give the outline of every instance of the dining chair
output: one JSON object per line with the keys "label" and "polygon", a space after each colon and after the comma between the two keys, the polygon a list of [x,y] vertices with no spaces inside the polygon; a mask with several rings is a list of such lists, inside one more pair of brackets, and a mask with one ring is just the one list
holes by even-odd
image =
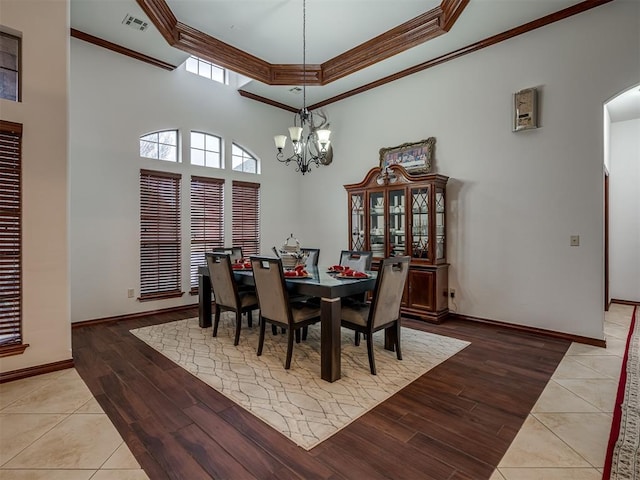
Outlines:
{"label": "dining chair", "polygon": [[366,334],[367,349],[371,374],[376,375],[376,370],[373,346],[373,334],[379,330],[394,327],[390,332],[398,360],[402,360],[400,339],[401,335],[400,307],[408,274],[410,258],[409,256],[384,258],[380,264],[371,302],[366,304],[342,307],[342,317],[341,326],[356,331],[355,345],[359,345],[359,333]]}
{"label": "dining chair", "polygon": [[305,264],[307,267],[312,266],[317,266],[318,264],[319,259],[320,249],[316,248],[301,248],[301,251],[307,254],[307,256]]}
{"label": "dining chair", "polygon": [[294,339],[297,331],[297,341],[299,341],[300,331],[302,329],[302,338],[306,339],[307,326],[320,321],[320,308],[311,306],[304,303],[290,303],[285,281],[282,263],[280,258],[252,256],[250,259],[252,267],[260,311],[260,331],[257,355],[262,356],[265,335],[266,323],[268,322],[277,327],[287,328],[287,351],[285,363],[285,369],[290,369]]}
{"label": "dining chair", "polygon": [[242,247],[238,246],[232,246],[234,247],[214,248],[212,253],[220,253],[229,254],[231,262],[235,262],[237,260],[244,258],[243,256]]}
{"label": "dining chair", "polygon": [[[371,251],[365,251],[343,250],[340,255],[339,265],[343,266],[347,266],[354,270],[361,271],[367,271],[371,269],[373,254]],[[357,304],[366,302],[367,294],[365,293],[358,294],[343,298],[343,304],[349,305],[353,303]]]}
{"label": "dining chair", "polygon": [[252,327],[252,320],[251,311],[259,308],[258,300],[254,292],[250,291],[240,291],[234,277],[231,262],[230,255],[225,253],[206,253],[206,258],[210,276],[212,289],[215,299],[215,315],[213,329],[213,337],[217,336],[218,327],[221,313],[223,311],[230,311],[235,312],[235,318],[236,324],[234,344],[237,346],[239,342],[242,319],[242,314],[247,313],[247,318],[248,326]]}
{"label": "dining chair", "polygon": [[370,270],[373,256],[372,251],[363,251],[343,250],[340,255],[339,265],[343,266],[347,266],[354,270],[361,271]]}

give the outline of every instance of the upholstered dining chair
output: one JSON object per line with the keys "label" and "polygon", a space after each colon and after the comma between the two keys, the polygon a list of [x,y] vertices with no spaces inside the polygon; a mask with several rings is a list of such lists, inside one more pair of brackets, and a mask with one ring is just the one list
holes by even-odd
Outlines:
{"label": "upholstered dining chair", "polygon": [[[373,255],[371,251],[364,251],[342,250],[340,256],[339,265],[343,266],[347,266],[354,270],[361,271],[366,271],[371,270],[371,267]],[[365,303],[367,294],[366,293],[362,293],[343,298],[343,304],[349,305],[352,303]]]}
{"label": "upholstered dining chair", "polygon": [[290,303],[285,281],[282,263],[280,258],[252,256],[250,259],[252,267],[260,311],[260,331],[257,355],[261,357],[264,345],[266,322],[287,329],[287,351],[285,363],[285,369],[290,369],[295,334],[299,340],[300,331],[302,328],[302,338],[306,339],[306,328],[313,323],[320,321],[320,308],[311,306],[304,303]]}
{"label": "upholstered dining chair", "polygon": [[252,291],[240,291],[234,277],[229,254],[221,253],[206,253],[206,258],[210,276],[213,293],[215,300],[215,315],[213,329],[213,337],[217,336],[218,327],[221,313],[223,311],[230,311],[235,312],[236,322],[234,345],[238,345],[240,336],[242,318],[242,314],[247,313],[247,318],[248,326],[252,327],[252,320],[251,311],[259,308],[257,297]]}
{"label": "upholstered dining chair", "polygon": [[373,255],[371,251],[361,251],[343,250],[340,255],[339,265],[347,266],[354,270],[361,271],[370,270],[371,268],[372,259]]}
{"label": "upholstered dining chair", "polygon": [[367,349],[371,374],[376,375],[376,370],[373,346],[373,334],[380,330],[393,327],[392,338],[398,360],[402,360],[400,339],[401,333],[400,308],[409,268],[410,256],[401,256],[383,259],[380,264],[371,303],[351,306],[342,306],[342,319],[341,326],[356,331],[356,345],[359,345],[359,333],[366,334]]}
{"label": "upholstered dining chair", "polygon": [[316,248],[301,248],[302,252],[307,254],[306,262],[305,263],[307,267],[312,266],[317,266],[318,264],[319,259],[320,249]]}
{"label": "upholstered dining chair", "polygon": [[228,254],[232,263],[238,260],[243,258],[242,247],[238,246],[218,248],[213,249],[213,253],[219,253]]}

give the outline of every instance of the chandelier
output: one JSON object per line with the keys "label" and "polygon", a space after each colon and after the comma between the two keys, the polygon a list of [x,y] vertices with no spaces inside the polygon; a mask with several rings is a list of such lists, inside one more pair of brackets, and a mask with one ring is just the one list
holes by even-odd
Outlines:
{"label": "chandelier", "polygon": [[293,154],[286,159],[283,152],[287,139],[287,135],[276,135],[274,139],[277,150],[276,158],[287,165],[291,162],[295,162],[297,166],[296,171],[300,171],[303,175],[310,171],[313,164],[317,167],[330,164],[332,160],[332,150],[329,139],[331,132],[327,127],[329,126],[325,115],[320,111],[317,116],[322,118],[322,122],[318,126],[314,122],[313,113],[306,106],[306,0],[303,1],[303,108],[294,115],[294,126],[288,128],[293,148]]}

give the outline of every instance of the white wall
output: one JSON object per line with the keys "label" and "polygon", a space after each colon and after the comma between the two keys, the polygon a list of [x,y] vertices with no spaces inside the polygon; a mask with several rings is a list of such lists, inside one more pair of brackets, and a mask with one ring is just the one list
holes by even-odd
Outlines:
{"label": "white wall", "polygon": [[[296,231],[298,207],[297,188],[298,173],[275,162],[272,135],[284,130],[291,121],[291,114],[241,97],[234,89],[197,76],[180,69],[169,72],[75,39],[71,39],[70,159],[71,243],[71,318],[74,322],[196,303],[198,299],[186,293],[182,298],[141,303],[127,297],[127,289],[134,288],[137,298],[139,290],[139,169],[163,169],[182,173],[183,205],[183,291],[189,292],[189,265],[188,196],[190,175],[212,176],[225,179],[226,244],[231,244],[231,181],[236,179],[261,183],[262,245],[264,253],[269,253],[272,246],[282,244],[285,234]],[[188,165],[189,130],[203,131],[222,136],[229,169],[221,170]],[[178,128],[182,134],[181,143],[184,163],[174,164],[163,161],[139,158],[139,137],[147,132]],[[262,175],[231,172],[231,144],[235,141],[262,160]]]}
{"label": "white wall", "polygon": [[0,371],[4,372],[71,359],[71,338],[69,316],[67,165],[68,143],[68,53],[69,7],[67,1],[33,0],[28,2],[16,0],[0,0],[0,24],[22,34],[22,101],[18,103],[0,99],[0,119],[23,124],[23,186],[23,340],[30,345],[22,355],[0,358]]}
{"label": "white wall", "polygon": [[[435,170],[449,176],[448,201],[450,283],[456,290],[458,313],[601,339],[603,335],[603,155],[602,114],[604,101],[639,79],[639,2],[617,1],[327,107],[333,131],[334,162],[303,177],[273,161],[272,135],[288,127],[290,114],[240,98],[181,71],[167,72],[72,39],[71,61],[71,229],[72,321],[77,321],[166,307],[196,301],[189,298],[141,304],[126,298],[126,289],[138,286],[138,171],[158,164],[138,158],[138,136],[152,130],[174,127],[201,129],[238,141],[263,159],[263,248],[266,253],[291,231],[306,245],[322,248],[320,263],[332,263],[347,244],[347,198],[342,184],[360,181],[378,162],[378,149],[436,136]],[[511,132],[512,93],[532,85],[540,88],[540,129],[516,133]],[[580,247],[569,247],[569,235],[580,235]],[[192,171],[186,164],[173,166],[186,175]]]}
{"label": "white wall", "polygon": [[[323,200],[313,219],[307,218],[303,231],[305,237],[322,239],[316,246],[333,258],[348,239],[346,193],[341,185],[360,181],[368,170],[378,164],[378,149],[436,136],[435,171],[450,176],[448,187],[448,253],[450,286],[456,288],[457,310],[461,314],[603,339],[603,103],[640,78],[639,32],[639,2],[616,1],[335,104],[329,106],[335,155],[333,166],[304,179],[306,196]],[[512,133],[512,93],[527,87],[540,88],[540,129]],[[580,247],[569,247],[570,235],[580,235]]]}
{"label": "white wall", "polygon": [[611,141],[610,208],[610,294],[612,299],[640,302],[640,119],[612,123],[610,127]]}

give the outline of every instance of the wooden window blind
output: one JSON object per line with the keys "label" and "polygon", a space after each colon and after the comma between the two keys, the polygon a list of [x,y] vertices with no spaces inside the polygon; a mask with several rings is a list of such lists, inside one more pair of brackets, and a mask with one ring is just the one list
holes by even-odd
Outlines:
{"label": "wooden window blind", "polygon": [[144,170],[140,171],[140,207],[141,219],[140,242],[140,270],[141,274],[140,301],[181,296],[181,249],[180,186],[181,174]]}
{"label": "wooden window blind", "polygon": [[0,121],[0,356],[4,356],[22,353],[27,346],[23,344],[22,331],[22,254],[21,169],[21,152],[22,124]]}
{"label": "wooden window blind", "polygon": [[192,294],[198,291],[198,266],[206,266],[205,252],[209,252],[216,248],[224,247],[223,199],[224,191],[224,180],[211,178],[191,176],[191,241],[190,264],[190,282]]}
{"label": "wooden window blind", "polygon": [[260,254],[260,184],[247,182],[233,181],[232,186],[232,242],[234,246],[242,246],[244,256]]}

